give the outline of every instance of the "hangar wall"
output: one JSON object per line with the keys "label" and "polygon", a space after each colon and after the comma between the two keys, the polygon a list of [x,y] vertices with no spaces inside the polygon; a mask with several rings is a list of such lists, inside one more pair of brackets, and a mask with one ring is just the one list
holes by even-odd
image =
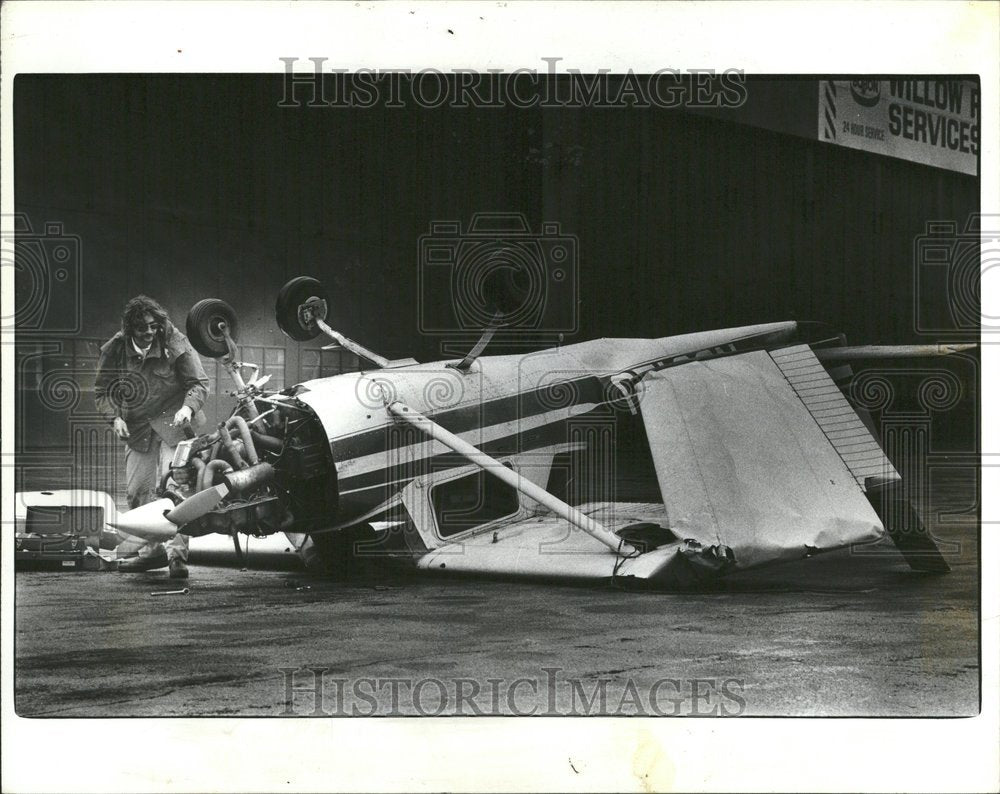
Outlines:
{"label": "hangar wall", "polygon": [[[447,294],[420,295],[418,243],[436,220],[468,221],[475,212],[522,212],[534,230],[549,221],[577,239],[579,295],[577,331],[566,343],[599,336],[650,336],[792,318],[826,320],[861,342],[932,341],[917,334],[916,303],[940,326],[948,312],[945,294],[920,295],[913,244],[931,220],[964,221],[979,208],[978,179],[682,111],[653,109],[381,108],[283,108],[280,76],[18,76],[14,84],[15,203],[38,238],[50,223],[79,240],[79,257],[71,269],[81,292],[54,298],[44,319],[18,332],[18,487],[44,487],[93,472],[89,486],[113,489],[115,462],[99,451],[110,442],[92,416],[92,374],[97,346],[114,332],[124,300],[142,291],[158,297],[180,324],[191,304],[204,297],[224,297],[239,313],[245,359],[262,361],[279,384],[355,368],[356,360],[283,338],[272,320],[273,297],[284,280],[305,272],[329,284],[336,328],[390,357],[438,358],[444,337],[419,333],[420,306],[450,300]],[[226,413],[228,379],[209,361],[214,416]],[[53,391],[60,377],[83,388],[75,395]],[[19,272],[18,290],[30,285]]]}

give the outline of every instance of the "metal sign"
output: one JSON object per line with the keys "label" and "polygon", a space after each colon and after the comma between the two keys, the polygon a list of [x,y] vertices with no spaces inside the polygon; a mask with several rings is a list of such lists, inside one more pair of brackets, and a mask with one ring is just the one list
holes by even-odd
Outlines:
{"label": "metal sign", "polygon": [[860,80],[824,80],[819,82],[818,135],[821,141],[922,163],[971,175],[977,175],[980,146],[980,98],[978,82],[971,80],[945,79]]}

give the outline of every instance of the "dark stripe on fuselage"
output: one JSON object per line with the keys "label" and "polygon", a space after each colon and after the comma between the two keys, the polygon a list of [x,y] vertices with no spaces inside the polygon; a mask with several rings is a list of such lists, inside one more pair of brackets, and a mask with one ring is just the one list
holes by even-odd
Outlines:
{"label": "dark stripe on fuselage", "polygon": [[[482,402],[436,412],[428,412],[427,416],[452,433],[459,434],[473,430],[516,421],[585,403],[602,403],[610,397],[605,388],[608,381],[589,375],[580,378],[559,382],[543,388]],[[391,425],[349,436],[336,438],[331,441],[331,450],[335,461],[348,460],[382,452],[388,448],[391,430],[398,426]],[[419,440],[426,438],[420,433]]]}
{"label": "dark stripe on fuselage", "polygon": [[[469,465],[468,458],[449,452],[429,457],[398,458],[385,468],[353,476],[343,477],[340,481],[341,492],[373,487],[400,480],[407,482],[417,476],[459,466]],[[568,437],[570,429],[567,425],[576,424],[585,427],[592,412],[569,420],[562,416],[551,423],[489,441],[477,446],[481,451],[493,457],[504,457],[574,440]],[[422,442],[427,441],[427,437],[412,428],[416,432],[415,441]],[[417,455],[424,445],[408,447]],[[401,452],[397,447],[393,452]]]}
{"label": "dark stripe on fuselage", "polygon": [[[434,456],[406,461],[366,474],[345,478],[340,482],[341,493],[338,520],[342,521],[365,514],[391,498],[410,483],[415,477],[445,470],[469,465],[469,460],[453,452],[448,452]],[[560,419],[553,423],[485,443],[480,448],[489,455],[500,458],[517,453],[522,453],[574,440],[569,437],[568,419]]]}

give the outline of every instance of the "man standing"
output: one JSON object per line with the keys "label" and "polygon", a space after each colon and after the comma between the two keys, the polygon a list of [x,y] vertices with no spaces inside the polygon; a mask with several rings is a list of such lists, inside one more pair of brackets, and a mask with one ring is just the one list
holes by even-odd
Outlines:
{"label": "man standing", "polygon": [[[126,485],[129,509],[151,502],[162,478],[169,468],[176,444],[184,437],[183,426],[201,427],[206,418],[201,410],[208,393],[208,380],[198,356],[186,338],[170,321],[166,311],[152,298],[140,294],[125,305],[120,329],[101,349],[95,384],[95,398],[98,410],[111,423],[118,438],[125,442]],[[119,563],[119,571],[136,572],[169,566],[170,578],[187,578],[188,536],[178,534],[166,544],[138,540],[124,541],[118,551],[138,550],[138,557]]]}

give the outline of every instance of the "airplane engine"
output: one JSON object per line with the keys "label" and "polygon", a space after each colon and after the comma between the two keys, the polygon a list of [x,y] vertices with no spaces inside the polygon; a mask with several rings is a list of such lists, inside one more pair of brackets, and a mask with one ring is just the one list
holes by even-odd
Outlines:
{"label": "airplane engine", "polygon": [[[214,508],[183,525],[183,533],[194,536],[212,533],[265,535],[280,531],[308,532],[310,528],[329,523],[338,511],[337,473],[324,429],[312,409],[294,396],[292,388],[277,392],[265,391],[266,377],[257,378],[257,366],[239,361],[235,343],[236,319],[232,308],[222,300],[209,299],[198,302],[189,313],[186,330],[191,343],[200,354],[221,359],[236,384],[236,405],[231,415],[210,432],[187,439],[179,443],[170,469],[160,489],[178,504],[199,492],[224,484],[227,496]],[[244,372],[252,369],[249,379],[244,379]]]}

